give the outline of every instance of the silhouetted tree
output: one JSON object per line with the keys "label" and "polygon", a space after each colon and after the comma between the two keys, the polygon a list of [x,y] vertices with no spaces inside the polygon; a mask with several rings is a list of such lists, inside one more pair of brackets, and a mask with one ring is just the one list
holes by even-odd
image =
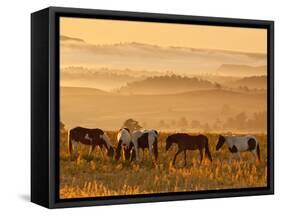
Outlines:
{"label": "silhouetted tree", "polygon": [[66,128],[65,127],[64,123],[60,121],[60,145],[64,145],[66,146],[67,144],[67,140],[68,136],[67,138],[68,133]]}
{"label": "silhouetted tree", "polygon": [[172,120],[171,123],[172,126],[175,126],[176,125],[176,121],[174,120]]}
{"label": "silhouetted tree", "polygon": [[164,128],[165,126],[165,121],[164,120],[160,120],[159,122],[159,126],[160,128]]}
{"label": "silhouetted tree", "polygon": [[184,128],[188,126],[188,123],[185,117],[181,117],[178,122],[179,127]]}
{"label": "silhouetted tree", "polygon": [[246,127],[247,116],[246,116],[245,112],[243,112],[239,113],[237,116],[236,114],[235,121],[235,125],[234,125],[236,128],[243,129]]}
{"label": "silhouetted tree", "polygon": [[145,129],[147,126],[147,124],[145,120],[143,123],[142,121],[142,125]]}
{"label": "silhouetted tree", "polygon": [[222,88],[221,84],[220,84],[216,82],[215,83],[215,88],[217,89],[221,89]]}
{"label": "silhouetted tree", "polygon": [[128,119],[124,122],[123,127],[127,127],[130,131],[138,130],[142,128],[139,124],[139,122],[131,118],[129,119]]}
{"label": "silhouetted tree", "polygon": [[221,120],[218,118],[217,118],[214,123],[213,125],[213,129],[218,130],[220,130],[221,129],[223,125],[221,124],[223,124]]}

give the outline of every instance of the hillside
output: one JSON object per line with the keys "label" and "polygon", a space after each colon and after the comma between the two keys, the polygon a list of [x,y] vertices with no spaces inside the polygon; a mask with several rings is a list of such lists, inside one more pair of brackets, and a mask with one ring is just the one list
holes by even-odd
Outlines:
{"label": "hillside", "polygon": [[256,66],[258,67],[246,65],[228,64],[223,64],[217,69],[216,73],[220,75],[229,76],[243,76],[241,77],[250,76],[254,76],[259,75],[259,76],[267,74],[266,73],[267,69],[265,65],[263,66]]}
{"label": "hillside", "polygon": [[104,95],[108,94],[108,92],[98,89],[92,88],[70,87],[61,87],[60,90],[60,94],[63,96],[83,96],[100,95]]}
{"label": "hillside", "polygon": [[237,88],[242,87],[246,87],[250,89],[266,89],[267,87],[267,77],[265,76],[250,76],[252,77],[247,77],[234,81],[227,83],[228,86]]}
{"label": "hillside", "polygon": [[208,81],[196,78],[196,77],[190,78],[192,77],[184,77],[175,75],[169,76],[168,75],[164,76],[150,77],[143,80],[133,82],[129,83],[117,90],[117,92],[125,94],[157,94],[178,93],[192,90],[205,89],[210,89],[215,88],[214,84]]}
{"label": "hillside", "polygon": [[[114,44],[102,44],[78,43],[72,40],[67,40],[61,42],[61,53],[62,51],[61,62],[61,66],[78,65],[82,65],[86,67],[105,67],[119,69],[129,68],[133,70],[165,71],[169,70],[186,76],[188,75],[195,74],[214,73],[220,66],[225,64],[230,65],[239,65],[241,64],[250,66],[261,65],[265,65],[267,60],[265,54],[252,53],[234,52],[223,50],[197,49],[185,47],[165,46],[160,46],[149,44],[133,42]],[[71,54],[69,51],[71,49]]]}
{"label": "hillside", "polygon": [[[66,67],[61,69],[61,85],[64,86],[85,87],[102,89],[107,91],[112,89],[121,87],[128,82],[132,82],[138,80],[143,79],[144,74],[149,75],[154,73],[152,72],[149,73],[145,71],[135,71],[128,69],[121,70],[104,68],[94,69],[82,67],[77,67],[71,66],[73,67]],[[154,74],[158,74],[156,72]]]}
{"label": "hillside", "polygon": [[[78,125],[88,127],[98,127],[111,130],[121,127],[124,121],[129,118],[133,118],[137,120],[141,123],[145,122],[147,127],[155,127],[159,124],[160,120],[171,121],[176,121],[184,116],[188,121],[197,120],[203,123],[213,124],[218,117],[224,120],[235,115],[240,112],[246,112],[249,116],[254,112],[259,112],[266,109],[266,92],[261,92],[257,93],[253,92],[236,92],[228,90],[216,89],[210,90],[204,89],[182,93],[174,94],[158,94],[151,95],[131,94],[117,94],[107,93],[96,89],[78,88],[67,88],[63,87],[61,90],[61,120],[66,123],[67,127],[73,127]],[[222,110],[224,106],[229,106],[227,116],[222,116]]]}

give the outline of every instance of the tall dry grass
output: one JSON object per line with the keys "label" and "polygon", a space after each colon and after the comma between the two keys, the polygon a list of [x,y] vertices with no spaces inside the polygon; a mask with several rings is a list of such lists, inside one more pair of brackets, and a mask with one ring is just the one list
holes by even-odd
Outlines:
{"label": "tall dry grass", "polygon": [[[67,133],[61,133],[60,156],[60,198],[74,198],[137,194],[158,193],[186,191],[212,190],[234,188],[263,187],[267,185],[267,162],[266,135],[256,135],[261,145],[261,162],[254,161],[251,153],[247,152],[241,154],[241,160],[235,159],[230,162],[229,157],[230,154],[226,146],[219,152],[214,151],[218,136],[217,134],[207,134],[213,159],[211,164],[207,159],[201,164],[199,164],[199,152],[190,150],[187,154],[188,162],[187,166],[184,166],[183,154],[178,156],[176,164],[176,168],[172,166],[171,162],[176,151],[176,146],[172,147],[171,151],[165,152],[165,140],[168,134],[160,132],[159,139],[159,159],[157,164],[152,163],[147,151],[145,155],[145,160],[139,163],[134,162],[130,163],[122,161],[116,161],[102,155],[101,151],[97,148],[89,158],[88,153],[88,146],[79,146],[80,157],[75,161],[71,161],[68,153],[67,144]],[[112,142],[116,145],[116,132],[108,132]]]}

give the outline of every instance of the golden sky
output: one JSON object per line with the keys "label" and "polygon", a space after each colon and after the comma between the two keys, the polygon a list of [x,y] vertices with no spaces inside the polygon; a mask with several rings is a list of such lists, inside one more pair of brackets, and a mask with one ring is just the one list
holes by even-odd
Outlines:
{"label": "golden sky", "polygon": [[196,25],[176,24],[156,23],[129,21],[123,21],[81,18],[74,18],[62,17],[60,20],[60,34],[71,37],[80,38],[91,44],[110,44],[128,42],[134,42],[145,43],[163,46],[179,46],[193,48],[197,48],[216,49],[247,52],[266,53],[267,45],[267,34],[266,29],[243,28],[231,27],[208,26]]}

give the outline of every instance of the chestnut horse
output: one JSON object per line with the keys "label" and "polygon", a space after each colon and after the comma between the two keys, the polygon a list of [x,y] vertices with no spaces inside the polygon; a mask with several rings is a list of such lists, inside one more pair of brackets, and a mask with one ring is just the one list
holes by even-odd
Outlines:
{"label": "chestnut horse", "polygon": [[189,135],[185,133],[177,133],[171,135],[167,137],[166,142],[166,150],[167,152],[174,142],[178,145],[178,150],[174,157],[173,161],[173,165],[175,165],[177,155],[184,151],[185,166],[186,164],[186,151],[189,150],[199,150],[200,154],[200,163],[202,162],[203,156],[203,149],[205,149],[205,153],[210,161],[212,162],[212,157],[209,148],[208,143],[208,139],[206,136],[202,135],[197,135],[195,136]]}

